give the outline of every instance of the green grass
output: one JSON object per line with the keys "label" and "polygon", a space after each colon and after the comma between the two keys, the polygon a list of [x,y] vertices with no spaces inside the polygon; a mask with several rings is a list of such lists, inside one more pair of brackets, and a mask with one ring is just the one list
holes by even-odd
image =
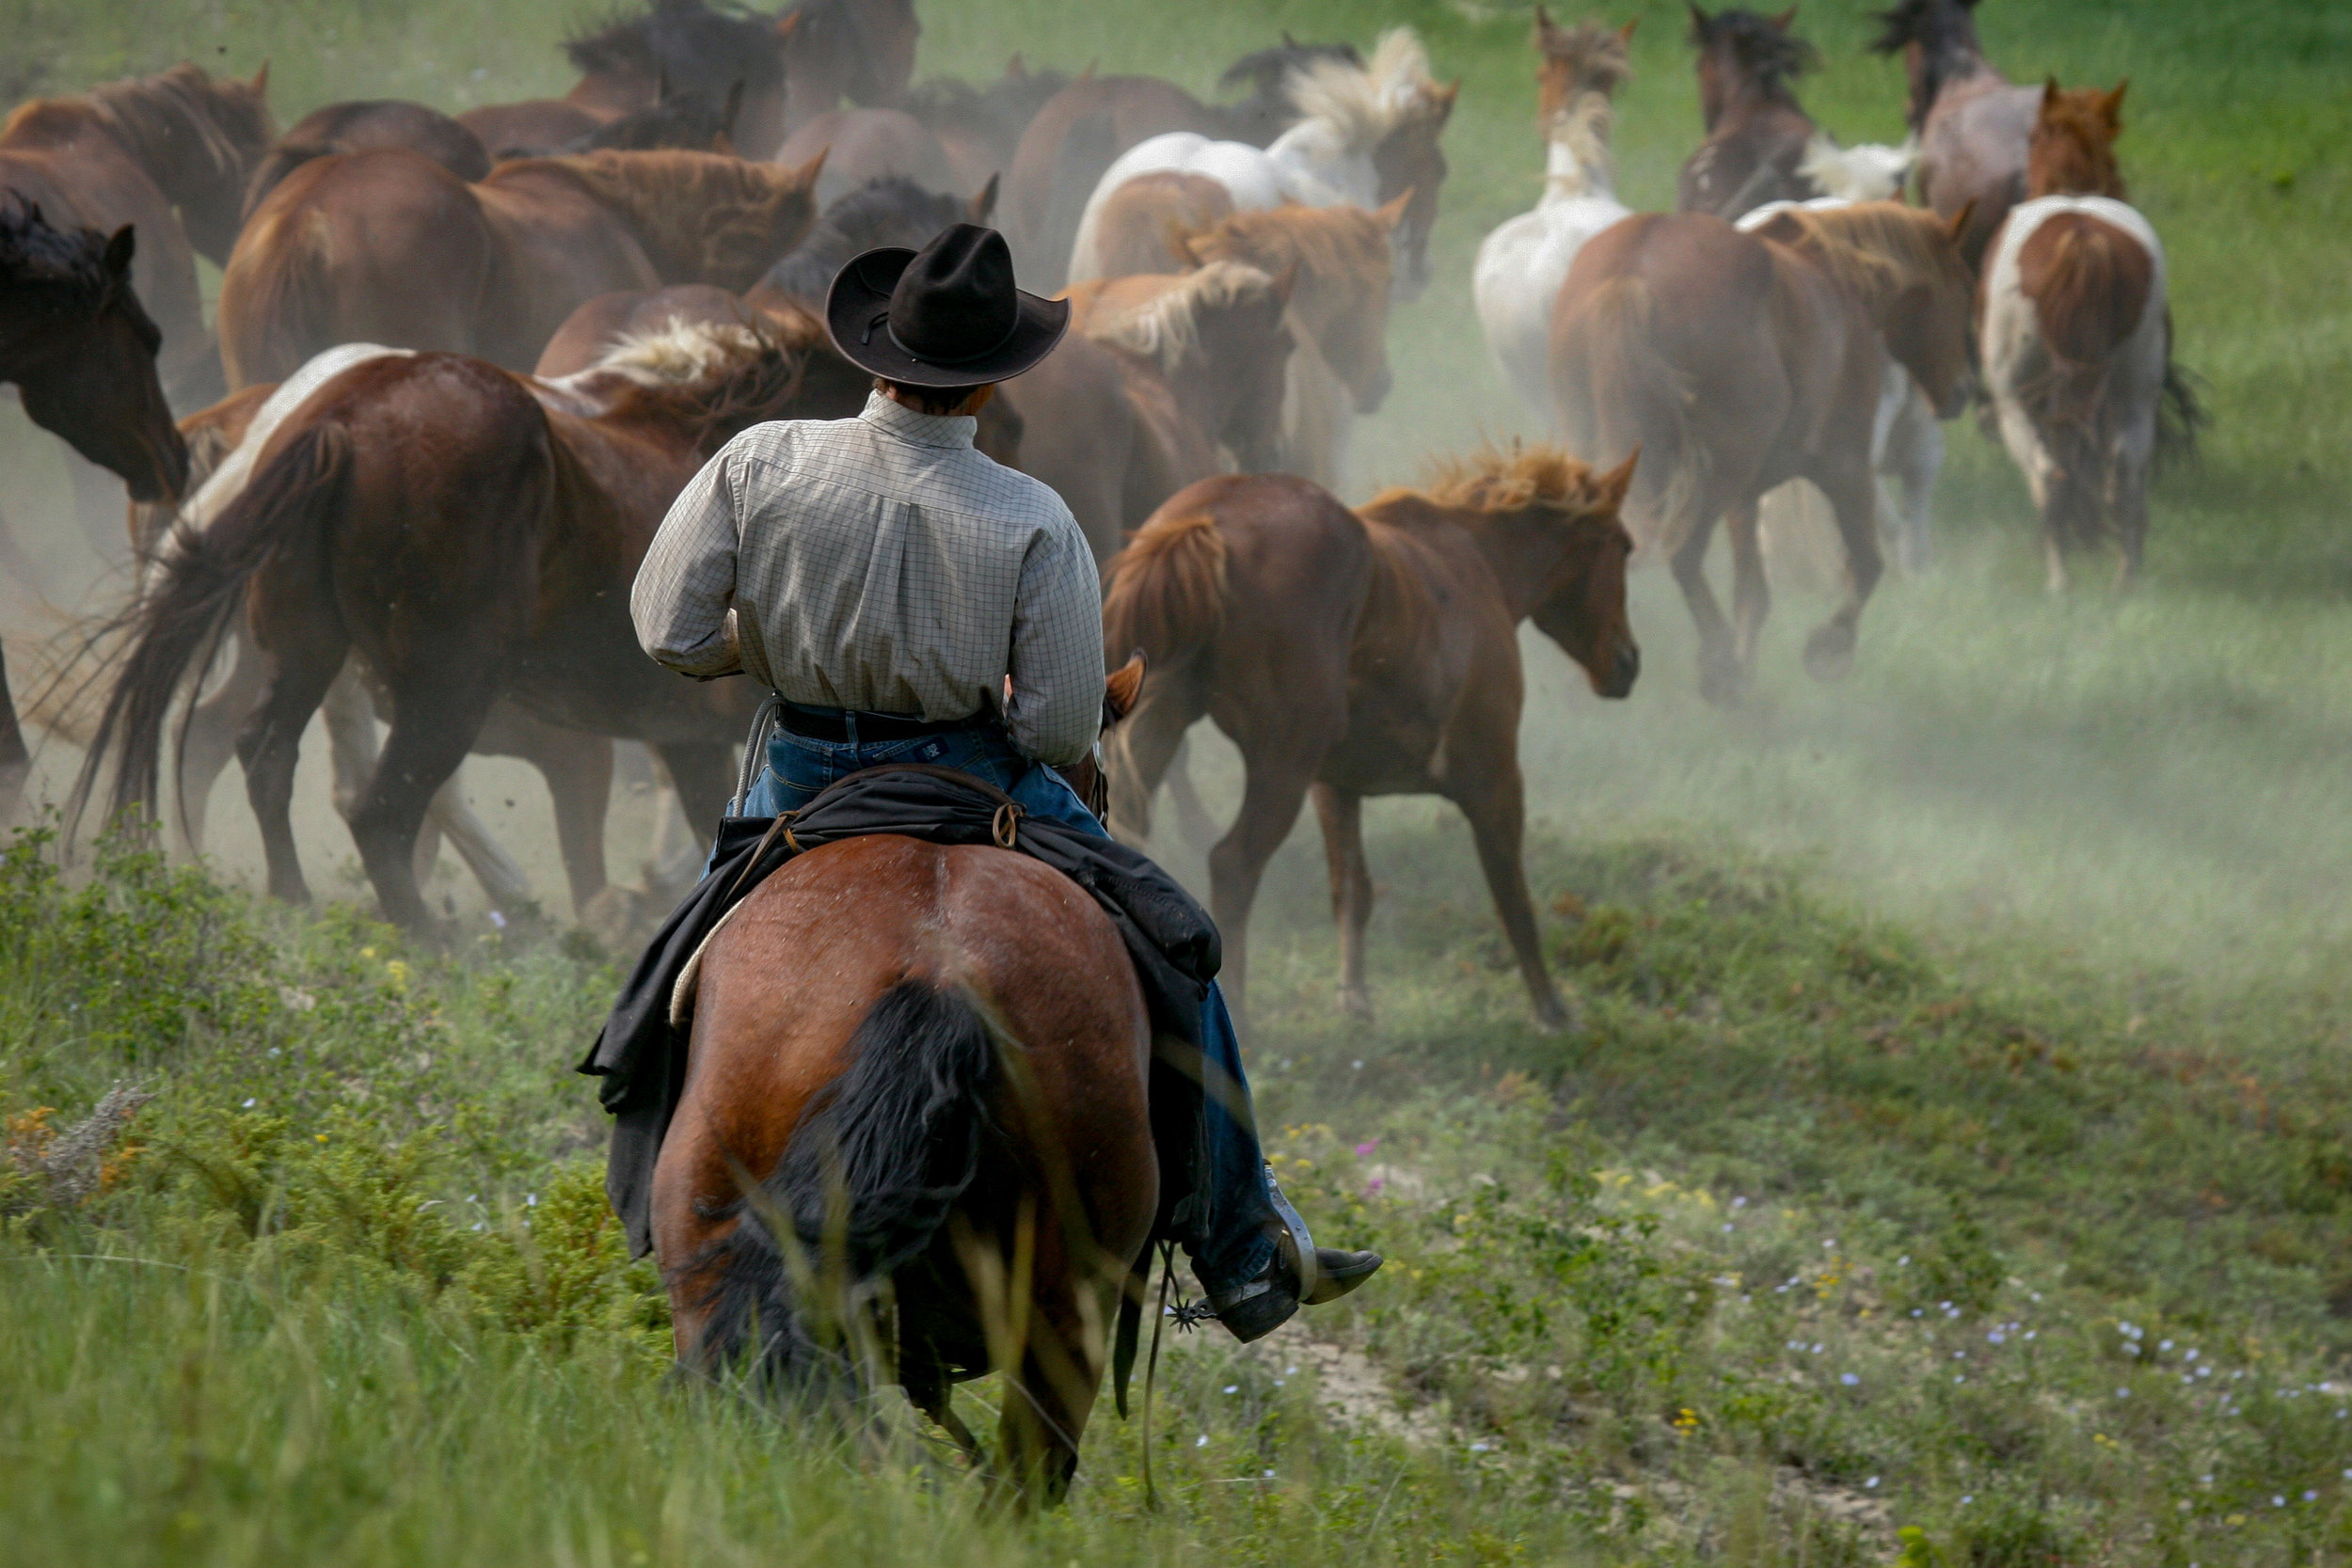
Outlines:
{"label": "green grass", "polygon": [[[1748,708],[1727,717],[1696,701],[1685,614],[1659,576],[1635,584],[1647,673],[1630,703],[1599,705],[1549,646],[1529,641],[1530,863],[1550,950],[1587,1025],[1565,1039],[1534,1033],[1457,818],[1429,800],[1373,810],[1375,1027],[1333,1016],[1334,949],[1311,837],[1277,858],[1255,928],[1253,1071],[1287,1182],[1330,1239],[1383,1246],[1397,1261],[1359,1301],[1252,1351],[1181,1340],[1152,1439],[1166,1510],[1142,1509],[1137,1425],[1098,1419],[1070,1510],[1031,1525],[988,1518],[957,1466],[888,1399],[866,1433],[778,1420],[665,1373],[660,1304],[595,1207],[600,1117],[570,1068],[614,982],[610,961],[575,938],[418,955],[348,906],[315,920],[251,904],[232,819],[215,882],[119,859],[79,892],[21,852],[0,868],[0,1560],[34,1562],[1215,1562],[2259,1563],[2343,1561],[2352,1544],[2352,1040],[2343,1021],[2352,938],[2352,618],[2346,614],[2352,317],[2342,291],[2352,18],[2330,7],[1987,0],[1987,48],[2022,79],[2131,80],[2125,170],[2168,243],[2181,346],[2216,415],[2202,465],[2159,488],[2147,585],[2046,599],[2023,490],[2000,452],[1962,423],[1938,504],[1944,567],[1882,590],[1847,684],[1813,686],[1795,657],[1814,605],[1783,597]],[[1357,489],[1411,477],[1425,455],[1518,427],[1470,321],[1468,258],[1537,187],[1525,12],[1487,5],[1317,1],[1210,8],[989,1],[927,8],[924,69],[991,75],[1004,60],[1165,72],[1196,87],[1278,31],[1357,40],[1409,20],[1463,86],[1431,293],[1394,318],[1398,394],[1359,438]],[[247,72],[266,55],[282,120],[335,97],[406,94],[450,107],[564,88],[554,39],[590,8],[338,1],[255,8],[0,0],[15,83],[58,89],[191,55]],[[1662,206],[1697,122],[1678,7],[1645,3],[1616,141],[1629,201]],[[1846,140],[1900,135],[1900,71],[1862,55],[1864,6],[1804,11],[1826,59],[1805,100]],[[122,1078],[155,1086],[102,1196],[61,1208],[22,1163]],[[72,558],[45,452],[10,428],[6,507],[46,563]],[[474,797],[559,883],[536,783],[475,764]],[[1197,747],[1209,794],[1232,801],[1232,758]],[[347,859],[323,815],[309,821],[314,863]]]}

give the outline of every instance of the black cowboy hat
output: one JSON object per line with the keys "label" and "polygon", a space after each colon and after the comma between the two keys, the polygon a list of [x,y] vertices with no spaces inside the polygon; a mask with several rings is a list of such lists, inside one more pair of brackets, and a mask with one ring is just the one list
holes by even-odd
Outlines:
{"label": "black cowboy hat", "polygon": [[1008,243],[993,230],[961,222],[942,231],[919,251],[887,246],[864,252],[845,264],[831,285],[826,310],[827,325],[836,348],[854,364],[884,379],[912,386],[953,388],[1002,381],[1032,368],[1057,345],[1068,325],[1070,306],[1017,290]]}

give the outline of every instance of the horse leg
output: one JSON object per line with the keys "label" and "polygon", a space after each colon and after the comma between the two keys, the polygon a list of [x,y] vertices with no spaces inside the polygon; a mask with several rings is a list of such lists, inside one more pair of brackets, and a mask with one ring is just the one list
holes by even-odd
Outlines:
{"label": "horse leg", "polygon": [[1734,571],[1733,608],[1735,657],[1745,679],[1745,673],[1752,668],[1761,632],[1771,607],[1770,588],[1760,545],[1760,509],[1758,501],[1751,499],[1733,506],[1725,520],[1732,549]]}
{"label": "horse leg", "polygon": [[2117,456],[2111,507],[2122,554],[2117,579],[2118,588],[2131,588],[2141,572],[2148,520],[2147,467],[2145,460],[2136,460],[2127,452]]}
{"label": "horse leg", "polygon": [[1300,755],[1297,748],[1245,748],[1247,777],[1244,798],[1233,826],[1210,852],[1211,911],[1224,942],[1223,988],[1236,1022],[1246,1019],[1248,915],[1265,867],[1295,825],[1320,761],[1320,745],[1310,755]]}
{"label": "horse leg", "polygon": [[435,794],[454,777],[496,700],[495,657],[485,650],[467,650],[429,672],[405,672],[393,687],[391,729],[367,786],[347,818],[386,919],[414,932],[429,932],[432,922],[416,882],[414,858],[417,837]]}
{"label": "horse leg", "polygon": [[1468,818],[1490,894],[1517,958],[1540,1028],[1549,1033],[1573,1024],[1572,1016],[1557,992],[1541,952],[1538,928],[1523,863],[1524,804],[1522,777],[1515,762],[1505,762],[1450,786],[1448,793]]}
{"label": "horse leg", "polygon": [[176,769],[176,784],[183,850],[191,859],[202,852],[210,798],[220,773],[236,754],[239,730],[262,698],[267,687],[266,661],[245,628],[239,626],[231,641],[227,671],[216,689],[201,697],[192,708],[182,736]]}
{"label": "horse leg", "polygon": [[1200,798],[1190,775],[1187,743],[1180,736],[1175,753],[1170,759],[1163,781],[1176,813],[1178,829],[1185,842],[1197,849],[1204,849],[1214,843],[1217,835],[1216,827]]}
{"label": "horse leg", "polygon": [[279,646],[264,649],[270,668],[263,698],[247,719],[237,740],[237,754],[246,775],[248,802],[259,825],[265,853],[269,894],[289,903],[307,904],[310,898],[291,825],[291,807],[301,736],[342,669],[348,651],[348,636],[340,624],[322,618],[288,630]]}
{"label": "horse leg", "polygon": [[533,721],[516,749],[540,771],[551,797],[559,845],[565,867],[575,919],[606,886],[604,827],[611,798],[614,761],[614,744],[607,737]]}
{"label": "horse leg", "polygon": [[1704,564],[1718,513],[1712,508],[1699,515],[1672,558],[1672,570],[1699,634],[1700,693],[1707,701],[1724,706],[1735,706],[1740,696],[1741,672],[1732,631],[1705,576]]}
{"label": "horse leg", "polygon": [[1851,670],[1860,617],[1883,570],[1875,510],[1876,485],[1866,457],[1863,461],[1820,470],[1813,478],[1831,501],[1847,557],[1848,594],[1842,606],[1808,638],[1804,656],[1806,669],[1819,681],[1840,679]]}
{"label": "horse leg", "polygon": [[707,849],[735,784],[735,771],[729,744],[706,742],[666,742],[655,748],[669,774],[681,806],[701,845]]}
{"label": "horse leg", "polygon": [[1104,1362],[1104,1330],[1112,1320],[1114,1303],[1081,1274],[1066,1240],[1050,1224],[1038,1226],[1029,1303],[1017,1372],[1006,1379],[998,1433],[1003,1479],[1014,1489],[1014,1505],[1024,1510],[1058,1505],[1064,1498],[1077,1463],[1080,1442],[1100,1388]]}
{"label": "horse leg", "polygon": [[1361,837],[1361,797],[1320,782],[1311,788],[1324,840],[1334,913],[1341,934],[1341,974],[1339,997],[1343,1009],[1351,1016],[1369,1022],[1373,1015],[1364,973],[1365,932],[1375,896]]}
{"label": "horse leg", "polygon": [[1899,567],[1905,576],[1924,575],[1931,566],[1931,514],[1933,491],[1947,452],[1943,427],[1914,383],[1890,433],[1885,467],[1900,483],[1902,501],[1894,514],[1899,519],[1896,536],[1896,557]]}
{"label": "horse leg", "polygon": [[[1178,671],[1165,680],[1147,678],[1139,705],[1114,735],[1109,745],[1114,756],[1110,773],[1110,827],[1115,836],[1133,845],[1148,840],[1152,831],[1151,805],[1155,791],[1184,750],[1185,733],[1205,712],[1205,699],[1196,677]],[[1213,836],[1213,827],[1203,837]]]}

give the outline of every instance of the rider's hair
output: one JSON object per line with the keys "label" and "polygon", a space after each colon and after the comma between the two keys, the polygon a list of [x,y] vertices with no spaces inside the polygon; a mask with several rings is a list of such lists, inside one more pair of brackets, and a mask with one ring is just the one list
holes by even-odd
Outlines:
{"label": "rider's hair", "polygon": [[876,389],[888,393],[928,414],[946,415],[952,413],[979,388],[978,385],[946,388],[910,385],[877,377],[874,384]]}

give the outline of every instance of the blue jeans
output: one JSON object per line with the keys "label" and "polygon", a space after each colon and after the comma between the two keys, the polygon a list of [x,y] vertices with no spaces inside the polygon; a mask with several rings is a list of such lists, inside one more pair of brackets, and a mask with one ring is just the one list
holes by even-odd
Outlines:
{"label": "blue jeans", "polygon": [[[1193,1263],[1203,1288],[1217,1293],[1258,1277],[1271,1261],[1276,1243],[1267,1226],[1278,1218],[1291,1227],[1302,1249],[1311,1244],[1306,1227],[1272,1181],[1255,1131],[1236,1033],[1219,989],[1212,982],[1202,1007],[1201,1036],[1207,1071],[1213,1082],[1221,1070],[1231,1091],[1208,1094],[1204,1133],[1208,1160]],[[1002,730],[992,724],[890,742],[849,743],[815,739],[778,729],[768,743],[766,763],[736,814],[767,817],[804,806],[827,786],[861,769],[898,762],[949,768],[977,776],[1004,790],[1028,813],[1107,839],[1107,832],[1055,769],[1019,755]]]}

